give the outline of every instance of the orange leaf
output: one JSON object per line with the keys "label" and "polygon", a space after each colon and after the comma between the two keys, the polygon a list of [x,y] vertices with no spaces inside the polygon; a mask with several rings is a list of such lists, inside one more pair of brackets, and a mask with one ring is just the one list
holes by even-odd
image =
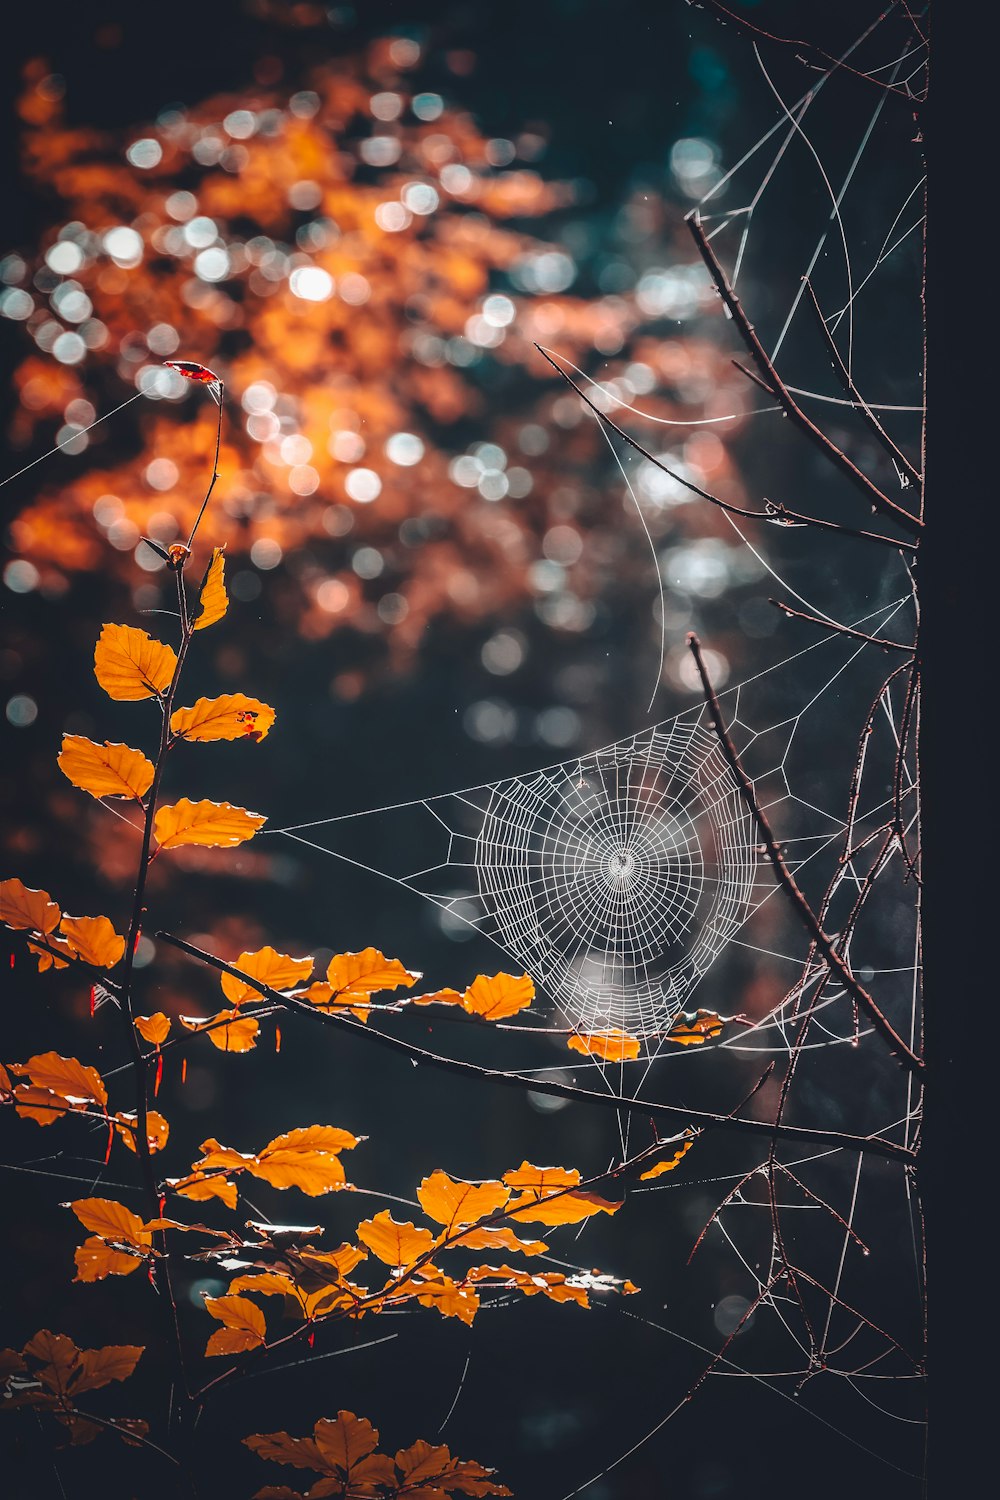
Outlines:
{"label": "orange leaf", "polygon": [[553,1168],[540,1168],[524,1162],[520,1168],[504,1174],[503,1181],[513,1188],[522,1188],[521,1194],[508,1205],[510,1216],[520,1221],[540,1223],[553,1226],[579,1222],[598,1212],[615,1213],[621,1205],[588,1192],[574,1190],[581,1178],[577,1169]]}
{"label": "orange leaf", "polygon": [[489,1482],[493,1471],[484,1467],[477,1462],[453,1458],[447,1445],[433,1446],[421,1439],[395,1454],[395,1461],[403,1477],[400,1493],[422,1500],[438,1500],[441,1496],[457,1492],[463,1495],[478,1496],[510,1496],[511,1492],[507,1487]]}
{"label": "orange leaf", "polygon": [[241,1017],[237,1009],[222,1011],[211,1017],[198,1017],[180,1016],[179,1020],[186,1029],[196,1032],[205,1031],[211,1041],[219,1050],[236,1053],[241,1053],[254,1049],[259,1031],[259,1022],[251,1017]]}
{"label": "orange leaf", "polygon": [[548,1248],[547,1244],[540,1240],[525,1240],[518,1237],[510,1227],[502,1225],[497,1227],[474,1227],[464,1232],[457,1244],[466,1249],[487,1250],[504,1250],[521,1253],[527,1256],[532,1256],[544,1253]]}
{"label": "orange leaf", "polygon": [[98,1349],[80,1350],[78,1364],[81,1373],[74,1382],[73,1394],[88,1390],[97,1389],[113,1381],[123,1381],[131,1375],[144,1350],[142,1346],[106,1346]]}
{"label": "orange leaf", "polygon": [[35,1088],[48,1090],[62,1098],[67,1108],[95,1105],[102,1107],[107,1103],[107,1091],[96,1069],[73,1058],[65,1058],[53,1051],[32,1056],[25,1064],[11,1064],[11,1072],[20,1077],[26,1077]]}
{"label": "orange leaf", "polygon": [[103,916],[91,917],[73,917],[64,913],[60,925],[60,935],[64,936],[75,956],[90,965],[102,968],[113,968],[124,955],[125,939],[117,933],[109,919]]}
{"label": "orange leaf", "polygon": [[429,1230],[417,1227],[410,1223],[395,1223],[389,1211],[385,1210],[358,1225],[357,1236],[381,1261],[399,1271],[412,1266],[416,1260],[430,1251],[436,1240]]}
{"label": "orange leaf", "polygon": [[144,1257],[138,1253],[115,1249],[99,1236],[90,1236],[73,1252],[77,1271],[74,1281],[91,1283],[111,1275],[125,1276],[132,1273],[142,1264]]}
{"label": "orange leaf", "polygon": [[[257,952],[242,952],[232,966],[275,990],[287,990],[309,978],[315,963],[313,957],[296,958],[277,952],[274,948],[267,946]],[[261,999],[260,993],[240,979],[225,973],[220,977],[223,992],[232,1005],[238,1006],[247,999]]]}
{"label": "orange leaf", "polygon": [[379,1433],[370,1422],[347,1411],[339,1411],[335,1420],[321,1419],[315,1423],[314,1436],[317,1448],[328,1469],[334,1466],[349,1471],[376,1448],[379,1440]]}
{"label": "orange leaf", "polygon": [[206,1201],[213,1198],[220,1198],[229,1209],[235,1209],[237,1204],[237,1186],[221,1174],[212,1177],[200,1178],[187,1182],[180,1179],[174,1180],[168,1179],[168,1185],[181,1196],[191,1201]]}
{"label": "orange leaf", "polygon": [[233,847],[254,837],[266,821],[266,817],[225,802],[217,803],[207,800],[194,803],[183,797],[175,805],[162,807],[156,812],[154,829],[157,841],[161,848],[172,848],[184,845],[195,845],[207,847]]}
{"label": "orange leaf", "polygon": [[479,975],[466,990],[462,1004],[467,1013],[480,1015],[485,1019],[496,1021],[515,1014],[530,1005],[535,995],[534,984],[527,974],[517,977],[503,973],[490,977]]}
{"label": "orange leaf", "polygon": [[445,1317],[457,1317],[468,1325],[472,1325],[480,1304],[479,1296],[472,1288],[460,1286],[446,1275],[441,1277],[408,1285],[406,1289],[412,1291],[420,1305],[435,1308]]}
{"label": "orange leaf", "polygon": [[[146,1123],[148,1148],[152,1155],[164,1148],[169,1136],[169,1124],[162,1114],[154,1110],[148,1110]],[[136,1149],[134,1128],[136,1124],[136,1112],[119,1112],[114,1116],[117,1132],[128,1148],[134,1152]]]}
{"label": "orange leaf", "polygon": [[667,1035],[668,1040],[685,1046],[694,1045],[701,1045],[721,1034],[725,1024],[733,1018],[722,1017],[711,1011],[699,1009],[695,1013],[682,1014],[678,1016]]}
{"label": "orange leaf", "polygon": [[229,602],[224,580],[225,565],[224,548],[218,547],[214,549],[200,592],[200,612],[194,623],[194,629],[202,629],[215,623],[226,614]]}
{"label": "orange leaf", "polygon": [[140,1217],[123,1205],[113,1200],[92,1197],[73,1201],[67,1205],[74,1213],[85,1228],[109,1241],[128,1244],[138,1249],[147,1250],[152,1244],[151,1235]]}
{"label": "orange leaf", "polygon": [[464,996],[461,992],[447,987],[437,991],[423,994],[417,996],[409,997],[409,1003],[415,1005],[427,1005],[436,1003],[460,1006],[464,1004]]}
{"label": "orange leaf", "polygon": [[640,1175],[640,1180],[648,1180],[656,1178],[673,1170],[677,1166],[694,1142],[693,1137],[689,1137],[680,1143],[669,1158],[665,1158]]}
{"label": "orange leaf", "polygon": [[595,1034],[573,1034],[568,1038],[567,1048],[586,1055],[596,1056],[608,1061],[635,1060],[639,1054],[640,1045],[638,1039],[624,1032],[615,1030],[607,1033]]}
{"label": "orange leaf", "polygon": [[537,1167],[524,1160],[520,1168],[510,1170],[503,1174],[503,1182],[511,1188],[534,1191],[538,1194],[549,1193],[553,1190],[578,1186],[581,1180],[581,1175],[578,1169],[568,1169],[560,1167]]}
{"label": "orange leaf", "polygon": [[171,1023],[170,1019],[164,1012],[156,1012],[149,1016],[135,1016],[134,1023],[136,1029],[147,1042],[154,1045],[160,1045],[167,1037]]}
{"label": "orange leaf", "polygon": [[240,694],[228,694],[212,699],[201,697],[191,708],[178,708],[171,716],[170,727],[173,734],[192,742],[228,741],[248,738],[258,742],[266,736],[275,721],[275,711],[259,700]]}
{"label": "orange leaf", "polygon": [[226,1295],[218,1297],[205,1297],[206,1311],[225,1325],[211,1336],[205,1351],[208,1356],[237,1354],[254,1348],[264,1343],[266,1336],[266,1322],[263,1314],[258,1306],[244,1297],[233,1295]]}
{"label": "orange leaf", "polygon": [[275,1433],[251,1435],[243,1439],[244,1444],[263,1459],[321,1472],[327,1468],[313,1438],[294,1438],[284,1431]]}
{"label": "orange leaf", "polygon": [[343,1187],[347,1180],[337,1152],[355,1147],[358,1139],[347,1132],[330,1126],[316,1125],[290,1131],[276,1138],[265,1147],[247,1169],[252,1175],[268,1182],[275,1188],[297,1187],[309,1196],[318,1196]]}
{"label": "orange leaf", "polygon": [[388,959],[377,949],[369,947],[357,953],[347,953],[335,956],[328,965],[327,978],[335,996],[345,1003],[364,999],[372,993],[401,986],[410,987],[421,977],[419,973],[407,970],[398,959]]}
{"label": "orange leaf", "polygon": [[61,914],[59,908],[50,898],[48,892],[27,888],[17,877],[0,881],[0,920],[13,929],[25,929],[44,934],[51,933],[57,925]]}
{"label": "orange leaf", "polygon": [[123,701],[143,699],[163,693],[171,683],[177,659],[172,649],[136,628],[114,624],[105,624],[95,649],[95,674],[100,685],[111,698]]}
{"label": "orange leaf", "polygon": [[46,934],[44,946],[29,941],[28,948],[31,953],[37,955],[39,973],[51,969],[64,969],[75,955],[68,942],[56,933]]}
{"label": "orange leaf", "polygon": [[79,735],[65,734],[57,762],[60,769],[72,784],[96,797],[128,797],[141,801],[151,786],[155,772],[152,762],[139,751],[120,743],[99,744]]}
{"label": "orange leaf", "polygon": [[499,1211],[509,1200],[511,1189],[500,1182],[492,1181],[476,1185],[452,1178],[442,1170],[437,1170],[422,1181],[417,1190],[417,1198],[428,1217],[445,1226],[448,1233],[459,1227],[470,1225]]}

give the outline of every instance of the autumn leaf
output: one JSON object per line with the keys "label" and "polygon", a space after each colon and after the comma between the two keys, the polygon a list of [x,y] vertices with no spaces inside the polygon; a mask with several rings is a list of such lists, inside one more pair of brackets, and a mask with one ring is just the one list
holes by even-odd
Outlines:
{"label": "autumn leaf", "polygon": [[398,959],[387,959],[377,948],[369,947],[359,952],[336,955],[330,962],[327,969],[327,980],[333,993],[332,997],[347,1005],[364,1001],[373,993],[402,986],[411,987],[421,977],[419,973],[407,970]]}
{"label": "autumn leaf", "polygon": [[60,909],[50,898],[48,892],[28,888],[16,877],[0,881],[0,919],[9,927],[21,930],[30,930],[43,934],[51,933],[56,927],[60,918]]}
{"label": "autumn leaf", "polygon": [[211,1017],[192,1017],[181,1015],[179,1019],[182,1025],[190,1031],[206,1033],[210,1041],[221,1051],[241,1053],[254,1049],[259,1031],[259,1022],[251,1017],[242,1017],[237,1009],[222,1011]]}
{"label": "autumn leaf", "polygon": [[99,799],[105,797],[126,797],[141,801],[151,786],[155,772],[153,763],[139,751],[119,743],[98,744],[83,736],[65,733],[57,762],[60,769],[72,784]]}
{"label": "autumn leaf", "polygon": [[211,1335],[205,1352],[207,1356],[230,1355],[241,1353],[259,1346],[266,1341],[266,1322],[263,1314],[256,1304],[241,1296],[235,1295],[225,1295],[218,1297],[205,1297],[205,1306],[211,1315],[225,1326]]}
{"label": "autumn leaf", "polygon": [[318,1450],[326,1465],[338,1467],[349,1473],[359,1462],[373,1452],[379,1442],[379,1433],[367,1419],[356,1417],[352,1412],[340,1411],[335,1419],[321,1419],[314,1425],[314,1439]]}
{"label": "autumn leaf", "polygon": [[437,1170],[422,1181],[417,1190],[417,1197],[425,1213],[436,1222],[444,1225],[448,1234],[457,1228],[473,1224],[498,1212],[509,1200],[511,1188],[500,1182],[492,1181],[476,1185],[452,1178],[442,1170]]}
{"label": "autumn leaf", "polygon": [[130,1274],[139,1268],[145,1258],[137,1252],[120,1250],[114,1248],[99,1236],[90,1236],[73,1252],[77,1272],[74,1282],[91,1283],[113,1275],[122,1276]]}
{"label": "autumn leaf", "polygon": [[107,1092],[97,1070],[72,1058],[65,1058],[53,1051],[33,1056],[24,1064],[10,1064],[10,1071],[18,1077],[28,1079],[28,1084],[17,1085],[14,1092],[15,1109],[22,1117],[35,1119],[39,1124],[48,1125],[68,1111],[96,1108],[103,1109],[107,1101]]}
{"label": "autumn leaf", "polygon": [[517,977],[504,973],[490,977],[479,975],[468,988],[463,998],[463,1007],[467,1012],[495,1021],[514,1015],[531,1004],[535,994],[534,984],[527,974]]}
{"label": "autumn leaf", "polygon": [[[232,966],[276,991],[287,990],[309,978],[315,963],[313,957],[295,958],[278,952],[272,947],[267,946],[255,952],[242,952]],[[224,973],[221,977],[221,989],[232,1005],[237,1006],[249,999],[260,1000],[260,993],[241,979]]]}
{"label": "autumn leaf", "polygon": [[140,1217],[123,1205],[114,1200],[92,1197],[69,1202],[68,1206],[87,1230],[112,1242],[125,1243],[140,1249],[148,1249],[152,1244],[151,1236]]}
{"label": "autumn leaf", "polygon": [[719,1036],[731,1017],[722,1017],[709,1010],[699,1009],[693,1013],[681,1013],[674,1022],[667,1034],[667,1039],[684,1046],[700,1045]]}
{"label": "autumn leaf", "polygon": [[455,1243],[465,1249],[484,1250],[490,1251],[505,1250],[531,1256],[542,1254],[549,1249],[548,1244],[540,1240],[525,1240],[517,1236],[509,1226],[500,1225],[495,1227],[485,1227],[475,1226],[465,1231]]}
{"label": "autumn leaf", "polygon": [[357,1236],[378,1258],[398,1272],[408,1269],[418,1259],[432,1250],[436,1242],[430,1230],[407,1223],[396,1223],[387,1209],[358,1225]]}
{"label": "autumn leaf", "polygon": [[447,987],[434,992],[430,992],[416,996],[407,997],[410,1004],[420,1006],[434,1004],[442,1004],[463,1006],[464,1002],[464,994],[452,988]]}
{"label": "autumn leaf", "polygon": [[512,1493],[508,1488],[491,1482],[493,1471],[474,1461],[453,1458],[447,1445],[432,1445],[421,1439],[395,1454],[395,1463],[402,1477],[399,1493],[423,1500],[432,1500],[441,1495],[508,1496]]}
{"label": "autumn leaf", "polygon": [[166,645],[152,638],[143,630],[116,624],[105,624],[95,649],[95,673],[98,682],[111,698],[122,701],[138,700],[163,694],[172,680],[177,661],[174,651]]}
{"label": "autumn leaf", "polygon": [[200,591],[200,612],[194,623],[194,630],[206,628],[224,617],[228,609],[229,602],[224,580],[225,570],[224,547],[215,547]]}
{"label": "autumn leaf", "polygon": [[112,968],[118,963],[124,954],[125,938],[117,933],[109,919],[103,916],[91,917],[73,917],[65,913],[60,922],[59,935],[64,937],[74,955],[84,962],[95,967]]}
{"label": "autumn leaf", "polygon": [[242,694],[228,694],[212,699],[200,697],[191,708],[178,708],[171,716],[170,724],[171,732],[176,736],[192,742],[228,741],[248,738],[258,742],[266,736],[275,721],[275,711],[261,701]]}
{"label": "autumn leaf", "polygon": [[658,1162],[654,1166],[640,1174],[640,1180],[650,1180],[673,1171],[694,1143],[694,1137],[691,1136],[681,1142],[669,1157],[665,1158]]}
{"label": "autumn leaf", "polygon": [[165,849],[188,845],[208,847],[233,847],[254,837],[266,821],[266,817],[225,802],[219,803],[206,800],[195,803],[184,797],[175,804],[162,807],[155,813],[154,830],[158,844]]}
{"label": "autumn leaf", "polygon": [[73,1391],[75,1395],[87,1390],[100,1388],[114,1381],[123,1381],[132,1374],[144,1350],[143,1346],[105,1346],[105,1347],[79,1351],[78,1365],[81,1373],[74,1382]]}
{"label": "autumn leaf", "polygon": [[170,1019],[164,1012],[156,1012],[149,1016],[135,1016],[134,1021],[135,1028],[145,1040],[151,1044],[158,1046],[165,1040],[169,1032],[171,1023]]}
{"label": "autumn leaf", "polygon": [[443,1317],[456,1317],[471,1327],[480,1304],[478,1293],[471,1287],[460,1285],[450,1277],[439,1275],[428,1280],[410,1281],[393,1290],[391,1296],[394,1301],[402,1295],[411,1296],[422,1306],[435,1308]]}
{"label": "autumn leaf", "polygon": [[510,1188],[521,1189],[520,1195],[508,1204],[508,1216],[519,1221],[540,1223],[552,1226],[579,1222],[599,1212],[614,1214],[622,1204],[604,1199],[593,1193],[575,1190],[581,1179],[578,1170],[558,1167],[535,1167],[525,1161],[520,1168],[504,1174],[502,1179]]}
{"label": "autumn leaf", "polygon": [[[146,1122],[147,1142],[150,1154],[155,1154],[165,1146],[169,1136],[169,1124],[162,1114],[154,1110],[147,1110]],[[128,1148],[135,1153],[136,1147],[136,1139],[135,1130],[137,1117],[135,1112],[119,1112],[114,1117],[117,1132]]]}
{"label": "autumn leaf", "polygon": [[587,1055],[596,1056],[607,1061],[635,1060],[639,1056],[640,1044],[638,1039],[622,1031],[612,1031],[607,1033],[593,1034],[572,1034],[567,1041],[567,1047],[571,1050]]}
{"label": "autumn leaf", "polygon": [[328,1125],[315,1125],[290,1131],[272,1140],[246,1168],[251,1174],[266,1181],[276,1188],[296,1187],[309,1196],[318,1196],[345,1186],[345,1175],[338,1152],[356,1147],[358,1139],[346,1131]]}

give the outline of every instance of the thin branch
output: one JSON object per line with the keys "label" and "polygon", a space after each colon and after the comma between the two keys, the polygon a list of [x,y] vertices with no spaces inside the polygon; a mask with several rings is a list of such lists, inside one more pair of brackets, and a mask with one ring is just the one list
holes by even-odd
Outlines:
{"label": "thin branch", "polygon": [[696,208],[685,218],[704,262],[725,304],[756,367],[762,385],[769,390],[789,419],[822,451],[829,461],[859,489],[876,512],[893,521],[916,538],[922,533],[922,522],[882,492],[804,412],[783,382],[760,340],[735,291],[703,231]]}
{"label": "thin branch", "polygon": [[[705,1129],[720,1128],[770,1138],[775,1128],[769,1123],[742,1117],[596,1092],[546,1079],[538,1079],[517,1073],[489,1068],[437,1054],[342,1014],[319,1010],[310,1003],[275,990],[229,963],[168,932],[160,931],[155,936],[218,971],[239,978],[273,1002],[320,1023],[340,1027],[414,1061],[466,1077],[635,1114],[648,1118],[658,1115],[695,1124]],[[913,1161],[910,1150],[879,1137],[867,1137],[796,1126],[782,1126],[780,1132],[785,1138],[802,1140],[816,1145],[862,1151],[897,1160]]]}
{"label": "thin branch", "polygon": [[916,647],[875,636],[804,611],[797,610],[781,601],[769,596],[768,602],[788,617],[802,620],[834,633],[857,639],[885,650],[897,650],[912,656]]}
{"label": "thin branch", "polygon": [[719,704],[706,670],[697,636],[693,632],[688,635],[688,644],[694,658],[709,712],[727,762],[739,785],[743,798],[763,840],[778,882],[789,897],[792,905],[830,970],[834,973],[905,1067],[913,1074],[924,1075],[924,1063],[896,1032],[873,998],[857,979],[822,926],[787,866],[769,823],[759,804],[751,781],[743,769],[724,724]]}
{"label": "thin branch", "polygon": [[[608,416],[561,367],[542,345],[535,343],[534,347],[596,416],[638,453],[661,471],[699,497],[729,514],[786,526],[809,526],[862,540],[871,541],[897,549],[915,552],[917,548],[912,543],[789,510],[784,504],[766,501],[764,511],[752,510],[734,505],[708,492],[663,462]],[[765,386],[768,395],[774,397],[774,392]]]}
{"label": "thin branch", "polygon": [[921,476],[885,430],[875,413],[861,395],[842,357],[821,309],[809,276],[803,278],[835,373],[845,393],[882,446],[919,491],[921,484]]}
{"label": "thin branch", "polygon": [[[861,70],[855,68],[813,43],[772,33],[755,24],[746,17],[731,10],[719,0],[697,0],[698,5],[709,10],[723,22],[770,42],[795,49],[799,59],[805,66],[824,72],[828,77],[835,72],[844,73],[902,101],[915,110],[921,101],[909,91],[884,82]],[[894,0],[876,19],[870,30],[882,22],[896,7],[898,0]]]}

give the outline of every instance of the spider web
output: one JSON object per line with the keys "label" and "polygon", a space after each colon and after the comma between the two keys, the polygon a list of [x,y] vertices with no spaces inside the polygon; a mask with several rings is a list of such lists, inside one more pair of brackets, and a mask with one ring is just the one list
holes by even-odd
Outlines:
{"label": "spider web", "polygon": [[[573,1059],[573,1077],[591,1075],[618,1098],[673,1092],[718,1102],[719,1077],[753,1082],[759,1119],[810,1121],[874,1144],[806,1150],[775,1135],[768,1150],[739,1140],[703,1175],[678,1173],[629,1194],[642,1219],[634,1241],[665,1234],[663,1207],[690,1230],[696,1255],[718,1267],[713,1338],[691,1308],[672,1300],[669,1317],[604,1306],[620,1329],[668,1341],[671,1355],[645,1425],[632,1387],[633,1431],[614,1456],[569,1493],[611,1494],[599,1481],[624,1479],[670,1423],[693,1420],[691,1396],[709,1382],[726,1412],[726,1386],[743,1389],[742,1404],[762,1421],[795,1413],[802,1453],[822,1426],[859,1456],[857,1473],[888,1494],[915,1496],[923,1459],[923,1257],[920,1213],[908,1165],[879,1156],[879,1142],[913,1151],[919,1140],[920,1086],[888,1057],[883,1041],[788,914],[705,709],[700,705],[553,766],[477,786],[277,830],[286,837],[386,878],[483,936],[531,973],[553,1009],[540,1017],[581,1031],[625,1030],[644,1042],[635,1064]],[[767,667],[719,696],[731,740],[799,883],[843,956],[909,1047],[920,1049],[919,807],[912,744],[920,693],[907,662],[837,632]],[[852,390],[849,396],[790,382],[804,344],[805,283],[794,278],[767,344],[791,390],[819,420],[830,417],[915,446],[923,391],[881,366],[863,329],[884,278],[922,225],[919,175],[884,187],[879,160],[899,160],[902,136],[889,90],[920,89],[926,58],[920,13],[900,3],[889,7],[795,98],[775,52],[750,42],[775,121],[709,191],[700,206],[708,237],[743,296],[757,240],[790,228],[775,191],[792,158],[807,159],[821,198],[800,216],[813,229],[798,270],[815,281]],[[912,577],[893,553],[783,529],[776,556],[732,513],[725,516],[737,539],[816,622],[907,642],[914,625]],[[694,999],[717,1005],[734,976],[764,998],[714,1045],[690,1050],[669,1045],[670,1020]],[[656,552],[637,459],[605,431],[644,532]],[[645,419],[620,390],[576,371],[598,407],[618,419]],[[861,595],[886,601],[846,619],[840,570],[859,569]],[[888,88],[855,87],[856,119],[845,123],[837,84],[851,67]],[[515,1071],[539,1078],[566,1068],[533,1056]],[[506,1028],[528,1042],[553,1028],[522,1019]],[[620,1115],[618,1156],[627,1152],[633,1114]],[[912,483],[898,448],[892,461],[901,490]],[[884,222],[876,234],[867,220],[875,192]],[[397,851],[421,849],[420,868],[408,868]],[[917,328],[915,279],[903,311]],[[622,1361],[613,1361],[605,1397],[620,1383]],[[855,265],[860,240],[878,247]],[[880,400],[856,389],[878,381]],[[750,415],[770,422],[771,402]]]}

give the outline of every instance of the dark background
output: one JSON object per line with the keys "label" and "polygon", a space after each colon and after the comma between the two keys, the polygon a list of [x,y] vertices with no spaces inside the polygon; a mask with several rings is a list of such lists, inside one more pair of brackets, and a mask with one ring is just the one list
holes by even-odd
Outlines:
{"label": "dark background", "polygon": [[[434,48],[472,47],[479,62],[469,78],[441,77],[441,87],[464,97],[489,134],[507,135],[535,119],[552,129],[545,175],[588,178],[593,220],[609,214],[630,181],[663,177],[670,144],[681,135],[704,133],[719,141],[727,164],[774,119],[744,39],[682,3],[360,4],[356,19],[322,37],[291,32],[226,1],[158,8],[59,6],[19,14],[7,61],[43,54],[67,80],[68,118],[112,128],[150,117],[165,103],[242,86],[262,53],[277,52],[291,77],[314,55],[417,22]],[[545,1500],[583,1482],[665,1416],[699,1371],[703,1356],[648,1326],[658,1318],[711,1345],[713,1302],[737,1285],[718,1256],[706,1255],[692,1274],[683,1264],[707,1200],[696,1182],[686,1190],[641,1198],[585,1240],[579,1258],[666,1293],[633,1301],[646,1323],[630,1321],[630,1303],[599,1306],[589,1316],[534,1301],[483,1315],[473,1331],[425,1316],[395,1320],[396,1342],[249,1383],[204,1436],[276,1428],[305,1431],[317,1415],[346,1406],[374,1420],[390,1451],[442,1425],[469,1357],[460,1403],[442,1437],[458,1452],[496,1464],[517,1495]],[[167,1081],[165,1097],[194,1144],[209,1133],[245,1146],[293,1123],[306,1098],[317,1115],[371,1136],[357,1179],[406,1196],[434,1165],[471,1177],[528,1159],[568,1161],[597,1171],[613,1148],[610,1128],[575,1105],[550,1116],[509,1094],[416,1073],[347,1038],[321,1052],[316,1036],[288,1027],[281,1060],[213,1058],[200,1109]],[[538,747],[517,743],[503,753],[472,744],[460,728],[462,706],[485,691],[476,640],[446,629],[411,673],[345,710],[315,699],[316,657],[277,637],[256,665],[255,692],[280,705],[297,734],[264,746],[271,821],[294,820],[310,798],[329,814],[515,773],[537,763]],[[856,1491],[909,1498],[919,1486],[865,1451],[886,1452],[881,1424],[839,1391],[814,1398],[826,1427],[750,1380],[718,1380],[631,1460],[584,1492],[591,1498],[798,1494],[805,1472],[814,1495]],[[447,984],[456,965],[491,970],[495,955],[486,944],[448,947],[427,907],[373,881],[342,877],[334,862],[288,858],[285,882],[249,896],[282,947],[322,942],[345,948],[374,942]],[[26,1176],[17,1216],[25,1225],[9,1341],[21,1343],[45,1318],[50,1284],[64,1270],[66,1227],[49,1185]],[[791,169],[782,189],[791,202],[783,233],[770,235],[750,263],[759,310],[777,315],[803,261],[794,213],[796,193],[812,193],[805,163]],[[848,612],[882,592],[877,567],[853,573],[845,555],[787,544],[805,582],[833,573]],[[796,487],[825,483],[805,458],[749,451],[742,455],[749,488],[796,500]],[[75,1289],[76,1341],[100,1343],[106,1310],[127,1308],[141,1343],[142,1287]],[[646,676],[637,666],[585,723],[589,744],[641,726]],[[33,244],[55,207],[19,190],[13,161],[4,240],[12,246]],[[873,8],[853,1],[808,18],[817,41],[835,52],[871,18]],[[871,310],[871,341],[889,367],[910,354],[890,296]],[[517,690],[529,706],[551,700],[545,681],[564,660],[539,649]],[[698,1181],[750,1165],[743,1144],[710,1142]],[[35,599],[17,602],[39,634],[70,629],[71,608],[54,612]],[[240,1457],[220,1468],[220,1493],[250,1493],[259,1469]],[[767,5],[767,25],[794,33],[806,24],[799,5]],[[634,633],[626,617],[613,620],[600,650],[626,651]],[[54,726],[43,723],[16,752],[50,756]],[[221,880],[209,898],[228,909],[249,895]],[[491,1041],[481,1057],[510,1067],[526,1060]],[[806,352],[797,371],[804,385],[823,365]],[[350,1228],[350,1208],[337,1203],[328,1221]],[[723,975],[734,988],[746,978],[735,959]],[[384,1331],[362,1324],[353,1333],[360,1344]],[[444,1025],[429,1039],[443,1048],[454,1041]],[[296,1216],[273,1194],[269,1212]],[[66,645],[84,663],[89,641]],[[81,583],[85,617],[97,606]],[[822,151],[839,149],[832,127]]]}

